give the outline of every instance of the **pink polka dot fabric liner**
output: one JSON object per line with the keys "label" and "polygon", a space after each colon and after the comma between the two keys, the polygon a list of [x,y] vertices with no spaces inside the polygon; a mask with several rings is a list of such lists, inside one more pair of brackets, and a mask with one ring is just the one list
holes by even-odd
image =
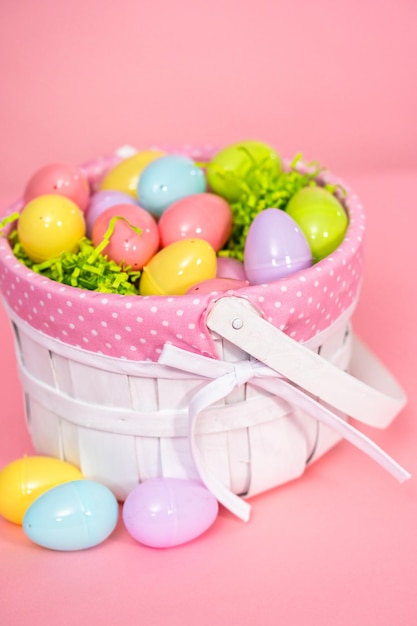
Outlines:
{"label": "pink polka dot fabric liner", "polygon": [[[4,299],[14,313],[38,331],[65,344],[103,355],[136,361],[157,361],[165,342],[190,351],[217,358],[212,338],[205,324],[206,316],[213,302],[226,293],[177,296],[125,296],[87,291],[60,284],[32,272],[14,258],[6,237],[0,239],[0,286]],[[321,182],[341,185],[347,192],[344,203],[349,216],[349,226],[343,243],[328,257],[308,269],[271,284],[254,286],[227,292],[248,299],[266,320],[299,342],[306,342],[325,330],[356,302],[360,286],[363,256],[364,214],[359,200],[340,179],[327,172],[321,176]],[[84,166],[93,188],[104,171],[116,162],[116,158],[96,160]],[[190,155],[197,160],[208,158],[213,151],[208,149],[192,150],[187,146],[169,151]],[[8,214],[21,208],[21,202],[9,208]]]}

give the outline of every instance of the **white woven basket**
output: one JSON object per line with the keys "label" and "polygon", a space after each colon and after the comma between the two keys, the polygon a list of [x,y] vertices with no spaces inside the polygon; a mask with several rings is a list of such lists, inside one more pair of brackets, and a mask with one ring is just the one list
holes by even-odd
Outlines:
{"label": "white woven basket", "polygon": [[[343,437],[360,447],[401,481],[408,477],[407,472],[347,422],[347,415],[377,427],[386,427],[406,402],[404,393],[387,371],[351,334],[350,320],[358,295],[360,279],[337,316],[302,343],[291,337],[290,323],[283,333],[281,322],[260,308],[259,287],[207,297],[198,314],[211,343],[212,355],[198,350],[190,330],[188,347],[182,340],[168,342],[157,350],[159,360],[117,357],[68,342],[53,321],[41,312],[23,315],[24,302],[35,294],[38,302],[44,302],[54,289],[54,298],[79,298],[81,290],[67,287],[61,295],[56,285],[25,268],[13,257],[7,239],[0,240],[0,282],[4,303],[14,330],[19,370],[24,393],[28,428],[36,451],[75,463],[86,477],[97,480],[108,486],[122,502],[138,482],[158,476],[201,479],[223,504],[246,521],[250,507],[243,499],[301,476],[307,464],[317,459]],[[345,203],[350,216],[350,243],[314,269],[298,274],[298,279],[321,271],[322,283],[338,264],[342,269],[361,254],[362,238],[354,222],[352,205],[360,214],[360,206],[350,193]],[[110,163],[104,159],[85,167],[93,185]],[[137,318],[145,303],[141,297],[114,296],[115,307],[126,297]],[[82,306],[97,305],[99,294],[83,291]],[[281,280],[263,291],[268,294],[290,283]],[[158,307],[166,306],[160,298]]]}

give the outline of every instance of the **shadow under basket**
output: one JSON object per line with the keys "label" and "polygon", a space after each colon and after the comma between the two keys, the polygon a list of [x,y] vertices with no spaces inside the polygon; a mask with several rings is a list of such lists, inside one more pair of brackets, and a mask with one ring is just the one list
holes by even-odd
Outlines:
{"label": "shadow under basket", "polygon": [[[310,268],[269,285],[258,285],[224,293],[165,297],[124,296],[91,292],[59,284],[29,270],[14,257],[6,237],[0,238],[0,286],[5,307],[13,327],[20,378],[23,387],[28,428],[37,453],[60,458],[78,466],[85,477],[105,483],[122,502],[139,482],[161,476],[201,480],[222,504],[246,521],[250,516],[247,498],[301,476],[307,465],[320,457],[343,437],[352,442],[401,481],[410,475],[369,439],[349,424],[349,416],[378,428],[385,428],[405,405],[405,393],[381,363],[353,336],[350,320],[359,295],[365,218],[358,198],[349,190],[340,199],[349,215],[349,226],[343,243],[327,258]],[[93,186],[120,157],[100,159],[83,167]],[[327,171],[316,182],[346,185]],[[22,208],[21,200],[8,210],[10,214]]]}

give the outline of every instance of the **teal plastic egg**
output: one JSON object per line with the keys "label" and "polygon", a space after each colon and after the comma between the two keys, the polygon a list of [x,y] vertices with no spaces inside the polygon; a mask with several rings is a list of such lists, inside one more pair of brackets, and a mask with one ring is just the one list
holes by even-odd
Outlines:
{"label": "teal plastic egg", "polygon": [[317,262],[331,254],[340,244],[343,240],[348,226],[348,217],[342,205],[334,195],[322,187],[310,186],[301,189],[292,196],[286,208],[286,213],[293,218],[303,232],[310,246],[314,262]]}
{"label": "teal plastic egg", "polygon": [[81,550],[95,546],[101,543],[112,533],[116,526],[119,512],[117,500],[111,491],[103,485],[97,482],[89,480],[78,480],[59,485],[45,492],[33,502],[24,515],[22,527],[27,537],[40,546],[54,550],[67,551]]}
{"label": "teal plastic egg", "polygon": [[185,156],[172,154],[155,159],[144,168],[138,182],[137,192],[139,204],[157,217],[161,216],[164,211],[174,202],[188,196],[206,191],[206,182],[204,173],[201,168],[196,165],[193,160]]}

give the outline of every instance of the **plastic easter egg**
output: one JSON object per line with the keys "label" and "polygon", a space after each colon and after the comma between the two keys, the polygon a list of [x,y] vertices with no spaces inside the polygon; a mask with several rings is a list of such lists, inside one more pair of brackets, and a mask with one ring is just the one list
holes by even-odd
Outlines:
{"label": "plastic easter egg", "polygon": [[317,186],[304,187],[293,195],[285,210],[298,224],[306,237],[311,249],[314,262],[319,261],[333,252],[343,240],[348,226],[348,218],[346,212],[341,204],[334,195],[325,189]]}
{"label": "plastic easter egg", "polygon": [[238,280],[231,278],[215,278],[213,279],[206,280],[192,286],[187,292],[187,294],[199,294],[217,292],[222,292],[230,290],[234,290],[249,286],[249,281],[245,280]]}
{"label": "plastic easter egg", "polygon": [[216,274],[218,278],[230,278],[239,280],[243,281],[246,280],[246,276],[243,263],[237,259],[230,257],[226,257],[218,256],[217,261],[217,274]]}
{"label": "plastic easter egg", "polygon": [[295,221],[283,211],[275,208],[270,208],[262,211],[254,218],[247,235],[244,252],[244,265],[247,278],[251,284],[269,283],[306,268],[312,264],[312,255],[307,241],[302,231]]}
{"label": "plastic easter egg", "polygon": [[164,247],[178,240],[195,237],[208,241],[216,251],[223,247],[230,235],[232,228],[232,214],[229,204],[221,197],[211,193],[202,193],[185,197],[171,204],[162,215],[158,223],[161,239],[161,245]]}
{"label": "plastic easter egg", "polygon": [[196,239],[186,239],[172,243],[158,252],[143,269],[139,286],[140,295],[184,295],[192,285],[207,279],[214,278],[216,273],[216,253],[209,243],[203,240],[195,238]]}
{"label": "plastic easter egg", "polygon": [[87,232],[87,236],[91,237],[92,229],[95,222],[100,215],[107,209],[117,205],[137,204],[132,196],[122,192],[111,190],[105,190],[97,192],[91,196],[90,201],[85,214]]}
{"label": "plastic easter egg", "polygon": [[75,252],[78,248],[79,242],[85,234],[86,230],[84,215],[75,203],[64,196],[54,195],[46,195],[35,198],[24,207],[18,221],[17,230],[19,240],[26,254],[35,262],[41,262],[58,256],[63,252]]}
{"label": "plastic easter egg", "polygon": [[124,523],[131,536],[141,543],[154,548],[164,548],[176,546],[188,542],[204,533],[216,520],[218,512],[218,503],[216,499],[203,485],[196,481],[172,478],[155,478],[140,483],[128,496],[124,504],[122,514]]}
{"label": "plastic easter egg", "polygon": [[[119,264],[131,267],[134,271],[139,270],[152,258],[159,248],[159,233],[157,224],[152,215],[139,206],[129,204],[110,207],[100,215],[93,226],[92,237],[93,246],[97,247],[102,241],[112,218],[116,217],[123,218],[116,221],[108,244],[101,253]],[[131,225],[141,229],[140,235],[132,229]]]}
{"label": "plastic easter egg", "polygon": [[137,187],[139,179],[144,168],[155,159],[159,158],[166,153],[156,150],[140,151],[136,154],[123,160],[108,172],[99,185],[99,190],[113,190],[122,192],[137,200]]}
{"label": "plastic easter egg", "polygon": [[81,480],[66,483],[49,490],[36,499],[26,512],[23,519],[22,528],[29,539],[38,545],[54,550],[67,551],[81,550],[95,546],[107,539],[116,527],[119,510],[116,498],[108,488],[97,482],[89,480]]}
{"label": "plastic easter egg", "polygon": [[280,173],[282,169],[281,159],[274,149],[264,143],[256,141],[244,141],[229,146],[217,153],[210,162],[207,167],[207,179],[210,189],[230,202],[238,200],[241,194],[242,184],[246,180],[249,170],[254,167],[260,168],[265,171],[274,175]]}
{"label": "plastic easter egg", "polygon": [[143,171],[138,183],[138,198],[140,205],[158,217],[172,204],[178,200],[187,196],[204,192],[206,188],[206,182],[204,172],[190,158],[180,155],[167,155],[153,161]]}
{"label": "plastic easter egg", "polygon": [[90,193],[89,184],[82,172],[76,167],[68,164],[54,163],[45,166],[36,171],[28,182],[24,191],[24,202],[27,203],[33,199],[40,196],[52,194],[56,194],[66,197],[71,200],[83,211],[87,208]]}
{"label": "plastic easter egg", "polygon": [[82,479],[81,471],[70,463],[52,457],[36,456],[29,457],[25,456],[5,466],[0,472],[0,515],[6,519],[17,524],[21,524],[26,511],[33,501],[46,491],[57,485],[70,481]]}

